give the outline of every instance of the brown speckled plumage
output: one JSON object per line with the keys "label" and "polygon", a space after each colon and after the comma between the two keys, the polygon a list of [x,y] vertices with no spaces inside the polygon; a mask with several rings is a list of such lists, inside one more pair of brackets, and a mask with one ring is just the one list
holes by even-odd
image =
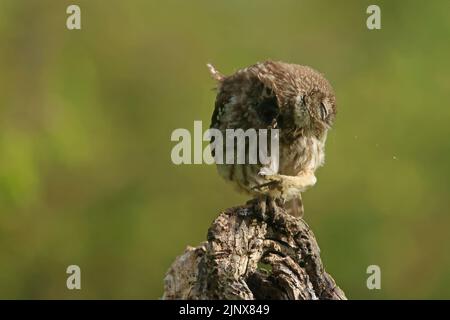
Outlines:
{"label": "brown speckled plumage", "polygon": [[261,174],[262,164],[218,164],[218,171],[222,177],[234,183],[242,190],[254,196],[268,195],[292,202],[293,215],[301,215],[303,210],[300,193],[316,183],[314,171],[324,163],[324,148],[327,132],[334,120],[336,112],[336,106],[334,92],[330,84],[321,74],[309,67],[279,62],[267,61],[239,70],[231,76],[224,76],[209,65],[212,76],[216,79],[218,92],[210,126],[225,133],[225,129],[268,129],[275,128],[280,130],[279,159],[279,172],[272,174]]}

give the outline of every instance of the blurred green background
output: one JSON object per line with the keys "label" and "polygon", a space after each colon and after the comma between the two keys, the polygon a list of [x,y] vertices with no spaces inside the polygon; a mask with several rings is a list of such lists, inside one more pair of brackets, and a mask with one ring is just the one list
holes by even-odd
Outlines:
{"label": "blurred green background", "polygon": [[[248,200],[220,179],[212,165],[173,165],[170,156],[172,131],[177,128],[193,129],[193,120],[203,120],[208,127],[215,96],[205,64],[212,61],[225,74],[268,58],[309,65],[323,72],[335,87],[339,109],[336,125],[328,137],[326,166],[318,171],[318,184],[304,195],[306,219],[316,233],[326,268],[351,299],[400,298],[450,298],[450,142],[450,76],[450,0],[419,1],[229,1],[108,1],[96,0],[48,1],[0,0],[0,298],[158,298],[162,295],[164,272],[187,245],[196,245],[205,239],[208,226],[221,210]],[[366,7],[377,3],[382,9],[382,30],[370,31],[366,28]],[[66,7],[78,3],[82,12],[82,31],[66,30]],[[73,263],[82,269],[82,291],[69,291],[66,287],[66,268]],[[366,268],[373,263],[382,267],[382,290],[368,290]]]}

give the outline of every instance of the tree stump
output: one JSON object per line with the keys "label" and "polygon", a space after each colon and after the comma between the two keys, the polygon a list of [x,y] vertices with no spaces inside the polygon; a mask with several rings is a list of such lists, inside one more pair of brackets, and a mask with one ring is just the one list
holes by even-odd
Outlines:
{"label": "tree stump", "polygon": [[305,221],[287,214],[282,205],[272,201],[268,207],[254,199],[245,205],[228,209],[221,213],[213,223],[208,232],[207,241],[194,248],[189,246],[184,253],[176,259],[165,276],[165,289],[163,299],[224,299],[231,300],[240,299],[251,300],[256,299],[311,300],[325,299],[342,300],[346,299],[344,292],[338,287],[332,277],[326,273],[320,258],[320,251],[313,233]]}

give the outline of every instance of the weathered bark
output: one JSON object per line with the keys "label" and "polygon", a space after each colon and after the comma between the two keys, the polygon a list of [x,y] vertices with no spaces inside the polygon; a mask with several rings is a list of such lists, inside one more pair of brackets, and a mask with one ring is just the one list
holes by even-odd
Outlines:
{"label": "weathered bark", "polygon": [[346,299],[344,292],[336,284],[332,277],[325,272],[320,258],[319,249],[313,233],[304,220],[286,214],[281,205],[272,202],[267,208],[258,201],[254,200],[243,206],[227,209],[214,221],[208,232],[207,241],[195,248],[188,247],[184,253],[176,259],[166,274],[164,299],[291,299],[295,300],[314,299]]}

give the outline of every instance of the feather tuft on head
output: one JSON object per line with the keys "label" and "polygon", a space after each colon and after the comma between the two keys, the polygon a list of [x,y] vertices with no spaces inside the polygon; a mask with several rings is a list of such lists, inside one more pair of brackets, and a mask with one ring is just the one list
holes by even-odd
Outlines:
{"label": "feather tuft on head", "polygon": [[207,66],[213,79],[219,82],[223,81],[224,77],[213,65],[208,63]]}

